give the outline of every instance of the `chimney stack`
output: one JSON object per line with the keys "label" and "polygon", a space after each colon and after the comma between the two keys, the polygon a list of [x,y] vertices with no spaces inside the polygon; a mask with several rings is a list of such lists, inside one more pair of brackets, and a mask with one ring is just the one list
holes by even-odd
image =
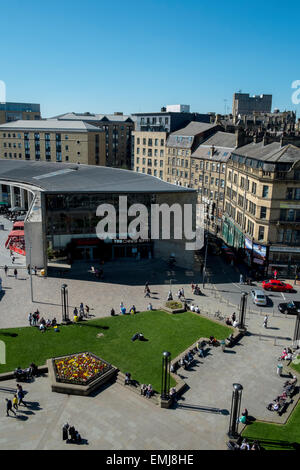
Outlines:
{"label": "chimney stack", "polygon": [[241,129],[237,129],[235,133],[236,137],[236,148],[238,148],[244,145],[245,143],[245,132]]}

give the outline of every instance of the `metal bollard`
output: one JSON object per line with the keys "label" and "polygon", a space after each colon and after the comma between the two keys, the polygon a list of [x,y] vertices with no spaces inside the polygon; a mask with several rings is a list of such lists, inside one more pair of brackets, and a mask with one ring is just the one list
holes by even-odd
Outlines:
{"label": "metal bollard", "polygon": [[276,344],[276,340],[277,338],[275,336],[274,341],[274,347]]}

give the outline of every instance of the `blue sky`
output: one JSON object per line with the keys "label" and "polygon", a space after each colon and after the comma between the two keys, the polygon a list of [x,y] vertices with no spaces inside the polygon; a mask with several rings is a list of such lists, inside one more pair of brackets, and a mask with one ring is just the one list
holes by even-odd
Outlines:
{"label": "blue sky", "polygon": [[213,111],[224,112],[226,104],[231,111],[232,94],[239,90],[252,94],[273,93],[273,108],[294,109],[300,115],[300,106],[291,103],[291,83],[295,80],[300,80],[300,42],[299,37],[300,5],[297,1],[277,2],[267,0],[259,1],[155,0],[140,1],[66,0],[43,2],[39,0],[15,0],[1,5],[0,42],[1,46],[0,79],[6,82],[8,101],[39,102],[44,118],[67,111],[108,113],[116,111],[127,113],[159,110],[161,106],[168,104],[191,104],[191,111],[206,112]]}

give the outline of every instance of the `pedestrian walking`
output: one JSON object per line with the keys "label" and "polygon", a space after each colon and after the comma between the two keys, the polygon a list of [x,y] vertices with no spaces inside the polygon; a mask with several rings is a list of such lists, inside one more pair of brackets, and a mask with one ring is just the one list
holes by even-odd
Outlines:
{"label": "pedestrian walking", "polygon": [[22,403],[25,407],[28,406],[24,403],[23,399],[25,395],[24,396],[24,392],[21,385],[19,384],[17,384],[17,393],[18,401],[18,405],[19,407]]}
{"label": "pedestrian walking", "polygon": [[33,317],[32,313],[29,313],[28,317],[29,325],[32,326]]}
{"label": "pedestrian walking", "polygon": [[37,267],[35,265],[34,270],[34,274],[37,275]]}
{"label": "pedestrian walking", "polygon": [[243,276],[244,275],[240,274],[240,284],[243,284],[244,282]]}
{"label": "pedestrian walking", "polygon": [[15,267],[14,272],[15,279],[17,279],[18,273],[17,269]]}
{"label": "pedestrian walking", "polygon": [[86,317],[90,316],[89,315],[89,313],[90,309],[88,305],[85,306],[86,313]]}
{"label": "pedestrian walking", "polygon": [[27,269],[28,275],[30,275],[30,264],[28,264]]}
{"label": "pedestrian walking", "polygon": [[17,394],[15,394],[12,402],[13,404],[13,409],[14,407],[17,411],[18,409],[18,399]]}
{"label": "pedestrian walking", "polygon": [[6,264],[4,267],[4,271],[6,276],[8,275],[8,267]]}
{"label": "pedestrian walking", "polygon": [[149,297],[150,299],[150,289],[148,285],[146,288],[145,286],[144,293],[145,294],[144,297]]}
{"label": "pedestrian walking", "polygon": [[274,270],[274,279],[277,280],[277,276],[278,274],[277,270]]}
{"label": "pedestrian walking", "polygon": [[15,260],[15,256],[12,256],[12,264],[14,264]]}
{"label": "pedestrian walking", "polygon": [[263,325],[264,328],[267,328],[268,326],[268,316],[267,314],[264,318]]}
{"label": "pedestrian walking", "polygon": [[10,411],[14,413],[16,415],[15,411],[13,409],[12,405],[12,401],[10,399],[6,399],[6,410],[7,416],[11,416],[9,414]]}

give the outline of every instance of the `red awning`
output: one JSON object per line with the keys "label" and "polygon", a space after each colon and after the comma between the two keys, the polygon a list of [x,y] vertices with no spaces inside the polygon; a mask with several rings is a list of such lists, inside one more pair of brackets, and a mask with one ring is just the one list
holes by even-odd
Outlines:
{"label": "red awning", "polygon": [[15,237],[13,236],[20,237],[24,237],[24,230],[13,230],[9,233],[9,237]]}
{"label": "red awning", "polygon": [[16,221],[18,222],[14,222],[13,226],[13,230],[18,229],[24,230],[24,221]]}

